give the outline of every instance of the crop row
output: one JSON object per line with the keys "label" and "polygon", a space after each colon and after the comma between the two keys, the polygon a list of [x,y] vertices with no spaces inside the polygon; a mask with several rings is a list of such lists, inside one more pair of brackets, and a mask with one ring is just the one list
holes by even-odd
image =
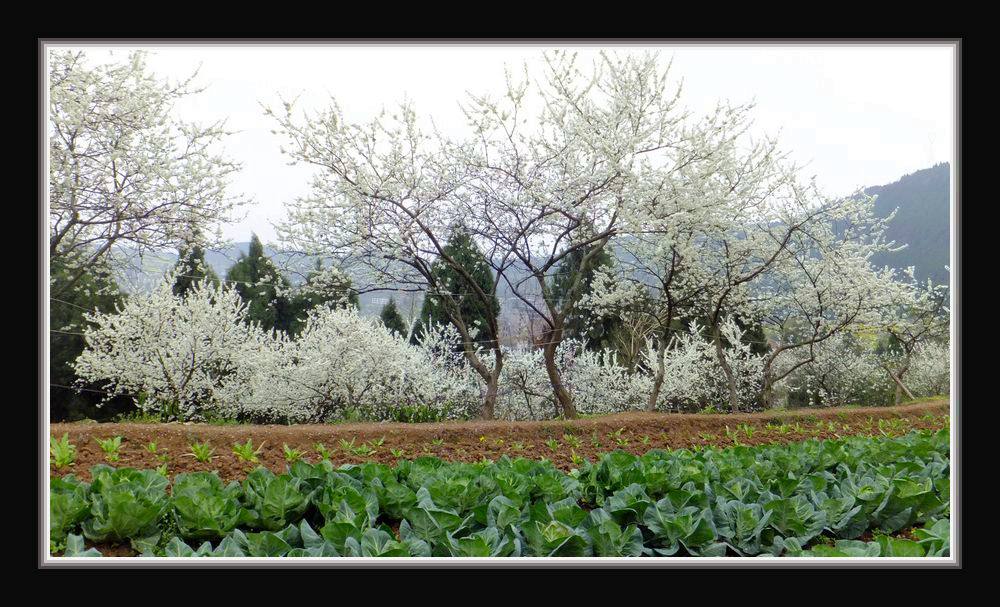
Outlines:
{"label": "crop row", "polygon": [[[428,456],[390,466],[375,463],[334,465],[327,461],[311,464],[297,459],[282,475],[258,467],[242,482],[225,483],[213,472],[180,473],[172,481],[155,471],[94,465],[90,484],[70,476],[51,479],[50,538],[53,550],[69,556],[97,555],[96,550],[84,550],[84,538],[96,544],[127,542],[143,556],[757,556],[947,556],[949,552],[949,447],[947,431],[911,433],[900,438],[861,438],[691,451],[653,450],[640,457],[617,450],[564,474],[547,461],[501,458],[494,462],[450,463]],[[907,539],[893,535],[916,526]]]}

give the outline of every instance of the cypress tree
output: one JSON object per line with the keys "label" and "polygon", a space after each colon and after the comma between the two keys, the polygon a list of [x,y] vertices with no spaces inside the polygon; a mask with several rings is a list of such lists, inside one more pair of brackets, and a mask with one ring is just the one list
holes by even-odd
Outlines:
{"label": "cypress tree", "polygon": [[[456,302],[462,319],[469,329],[479,329],[477,340],[486,338],[490,318],[495,319],[499,316],[500,308],[499,300],[493,295],[488,305],[476,294],[474,289],[462,275],[452,266],[437,259],[432,265],[431,272],[441,289],[449,293],[452,300]],[[443,251],[467,272],[483,292],[490,294],[493,288],[493,273],[485,257],[476,245],[469,233],[461,228],[456,227]],[[425,297],[411,336],[411,343],[417,343],[429,324],[452,324],[451,319],[447,313],[441,295],[430,293]]]}
{"label": "cypress tree", "polygon": [[69,284],[76,274],[76,266],[66,264],[64,259],[52,258],[50,276],[53,292],[60,292],[59,297],[50,299],[50,374],[50,421],[71,421],[84,418],[105,420],[132,407],[131,399],[124,397],[118,397],[102,404],[101,384],[83,386],[84,390],[78,393],[73,388],[77,378],[71,365],[83,351],[86,344],[82,334],[85,323],[84,314],[89,311],[113,312],[117,303],[121,301],[123,295],[111,273],[99,267],[91,268],[65,290],[56,288]]}
{"label": "cypress tree", "polygon": [[296,319],[293,303],[288,296],[278,292],[286,293],[291,286],[289,282],[265,254],[263,246],[256,234],[252,234],[248,254],[241,254],[240,259],[227,271],[226,280],[232,282],[243,300],[248,303],[248,320],[257,322],[266,330],[277,330],[290,332]]}
{"label": "cypress tree", "polygon": [[298,335],[304,327],[309,311],[319,306],[347,307],[360,308],[359,296],[353,288],[352,280],[346,274],[342,276],[342,280],[330,280],[329,274],[324,272],[322,260],[316,259],[314,270],[307,275],[304,285],[293,299],[292,304],[295,318],[291,324],[290,331],[291,336]]}
{"label": "cypress tree", "polygon": [[[583,259],[592,249],[584,246],[571,252],[558,263],[556,273],[551,282],[550,288],[556,300],[562,307],[576,278],[580,276],[582,286],[581,295],[588,294],[596,272],[602,268],[611,268],[613,259],[607,248],[603,248],[592,257],[588,267],[581,270]],[[620,319],[613,317],[601,317],[593,314],[588,310],[576,307],[568,314],[564,323],[564,338],[585,341],[589,350],[596,351],[613,347],[613,335],[621,324]]]}
{"label": "cypress tree", "polygon": [[392,297],[383,307],[380,314],[380,318],[385,327],[399,336],[405,338],[407,334],[406,324],[402,317],[398,311],[394,299]]}
{"label": "cypress tree", "polygon": [[174,267],[179,271],[173,286],[173,293],[177,296],[183,296],[191,289],[196,282],[207,280],[214,285],[218,285],[219,278],[205,260],[205,252],[202,246],[196,243],[190,243],[180,247],[177,263]]}

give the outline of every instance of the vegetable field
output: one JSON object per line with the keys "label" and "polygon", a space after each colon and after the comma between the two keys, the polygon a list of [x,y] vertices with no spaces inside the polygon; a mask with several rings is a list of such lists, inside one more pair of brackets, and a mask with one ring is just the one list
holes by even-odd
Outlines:
{"label": "vegetable field", "polygon": [[564,471],[548,460],[505,456],[475,463],[451,462],[430,455],[398,460],[393,466],[374,462],[336,465],[326,458],[312,464],[295,456],[280,475],[258,466],[241,479],[225,483],[215,471],[184,473],[169,478],[161,472],[96,464],[89,469],[89,483],[72,474],[51,479],[50,539],[56,555],[97,557],[103,552],[149,556],[478,557],[807,556],[949,556],[950,470],[948,430],[914,430],[902,436],[857,436],[776,444],[668,450],[652,448],[641,456],[618,449]]}
{"label": "vegetable field", "polygon": [[[164,466],[171,476],[184,472],[217,471],[223,480],[241,480],[258,464],[280,474],[296,453],[307,462],[328,459],[334,464],[377,462],[390,465],[401,459],[431,456],[450,461],[475,462],[507,456],[511,458],[547,459],[564,472],[576,467],[583,458],[592,460],[609,451],[620,450],[639,455],[653,449],[673,449],[798,442],[809,439],[837,439],[852,435],[897,436],[913,430],[937,430],[948,423],[948,400],[937,399],[896,407],[810,409],[737,415],[634,413],[599,416],[590,419],[532,422],[470,421],[466,422],[275,425],[143,424],[51,424],[51,434],[59,440],[64,434],[74,447],[73,464],[49,467],[53,476],[71,473],[88,480],[90,467],[101,462],[121,467],[158,469]],[[110,454],[101,447],[121,435],[121,444]]]}

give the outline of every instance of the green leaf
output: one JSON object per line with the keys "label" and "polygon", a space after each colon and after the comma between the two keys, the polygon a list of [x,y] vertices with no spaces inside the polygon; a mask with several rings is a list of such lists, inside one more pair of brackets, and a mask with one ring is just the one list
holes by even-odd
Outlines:
{"label": "green leaf", "polygon": [[85,549],[84,538],[75,534],[69,534],[67,538],[66,548],[63,555],[67,557],[103,557],[102,553],[95,548]]}

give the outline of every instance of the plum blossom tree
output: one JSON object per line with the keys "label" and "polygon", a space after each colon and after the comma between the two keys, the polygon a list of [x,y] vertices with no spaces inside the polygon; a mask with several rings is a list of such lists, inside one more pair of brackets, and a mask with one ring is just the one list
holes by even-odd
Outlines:
{"label": "plum blossom tree", "polygon": [[100,262],[122,263],[122,256],[111,255],[117,246],[139,256],[148,251],[179,247],[193,231],[211,235],[222,222],[232,220],[246,199],[228,193],[229,180],[241,167],[218,152],[218,145],[228,133],[221,122],[203,126],[178,120],[171,114],[176,101],[201,91],[192,84],[195,76],[176,83],[158,78],[147,69],[144,52],[132,52],[124,62],[90,66],[83,52],[56,51],[49,56],[49,253],[52,260],[61,259],[64,267],[74,266],[70,278],[53,287],[53,297],[72,289],[81,276]]}
{"label": "plum blossom tree", "polygon": [[378,419],[388,418],[392,407],[417,404],[460,413],[478,400],[479,386],[454,349],[459,338],[454,328],[430,325],[420,346],[412,346],[375,319],[362,317],[353,307],[318,306],[311,310],[301,335],[294,339],[282,332],[267,331],[248,319],[248,305],[234,288],[205,281],[196,281],[184,295],[175,295],[172,288],[177,275],[174,269],[152,293],[132,295],[112,313],[90,313],[85,331],[86,349],[73,364],[81,382],[100,382],[110,395],[133,395],[142,409],[178,419],[198,419],[210,414],[262,422],[324,421],[352,409]]}
{"label": "plum blossom tree", "polygon": [[258,325],[246,322],[247,306],[234,289],[205,280],[196,282],[180,297],[173,293],[176,270],[172,270],[151,293],[131,295],[111,313],[96,312],[88,315],[85,331],[86,349],[75,361],[74,368],[81,382],[103,382],[110,396],[125,394],[136,397],[141,410],[159,412],[174,419],[192,419],[213,409],[228,406],[240,387],[245,386],[253,357],[269,348],[268,337]]}
{"label": "plum blossom tree", "polygon": [[629,235],[618,242],[619,262],[616,272],[610,268],[597,273],[590,292],[582,298],[580,305],[602,315],[619,315],[622,327],[630,328],[628,350],[639,349],[643,356],[645,366],[653,372],[652,384],[645,407],[649,412],[656,409],[667,373],[667,350],[675,345],[675,333],[679,328],[679,320],[698,308],[705,291],[705,282],[700,274],[702,267],[698,262],[695,226],[683,226],[680,221],[667,225],[658,233]]}
{"label": "plum blossom tree", "polygon": [[[467,173],[466,185],[456,192],[475,213],[474,232],[500,252],[491,259],[513,295],[542,320],[543,331],[538,341],[556,401],[565,417],[576,417],[576,408],[556,363],[556,353],[566,334],[566,320],[574,316],[588,288],[583,278],[596,270],[597,262],[619,236],[642,232],[687,213],[703,214],[703,205],[687,192],[705,189],[700,186],[719,166],[720,159],[745,128],[746,107],[720,106],[705,119],[695,120],[679,106],[680,87],[668,86],[669,65],[665,69],[654,54],[621,57],[604,53],[590,70],[579,67],[574,53],[558,52],[545,55],[546,73],[533,90],[526,77],[517,82],[509,78],[505,97],[472,96],[466,111],[474,135],[452,149]],[[575,278],[555,293],[549,278],[569,256],[578,256]],[[507,271],[513,260],[524,273],[523,279]],[[532,116],[531,98],[539,109]]]}
{"label": "plum blossom tree", "polygon": [[936,285],[930,280],[923,284],[914,280],[914,267],[906,270],[907,281],[904,288],[897,290],[891,306],[885,307],[884,325],[889,337],[888,342],[883,350],[883,368],[896,385],[895,402],[900,404],[904,392],[910,399],[914,398],[913,393],[904,381],[905,377],[911,366],[915,353],[925,345],[947,341],[949,330],[948,290],[946,285]]}
{"label": "plum blossom tree", "polygon": [[[775,265],[763,278],[756,306],[763,324],[768,329],[770,350],[764,360],[761,400],[766,407],[771,405],[774,385],[801,366],[814,361],[816,345],[839,334],[877,324],[900,288],[891,269],[874,269],[869,261],[872,255],[892,249],[893,243],[884,241],[885,230],[892,217],[879,218],[874,215],[873,199],[860,195],[856,197],[823,204],[823,213],[809,223],[807,229],[797,231],[789,241],[789,256]],[[797,356],[794,365],[779,365],[779,359],[801,348],[806,356]]]}
{"label": "plum blossom tree", "polygon": [[438,408],[453,405],[466,406],[478,399],[478,388],[461,365],[456,366],[451,349],[439,349],[440,341],[453,341],[457,336],[432,327],[425,337],[424,347],[414,347],[374,318],[361,317],[354,308],[334,308],[321,306],[311,311],[301,334],[295,340],[280,335],[273,343],[274,347],[248,362],[250,369],[248,384],[244,388],[247,398],[229,400],[235,408],[233,413],[260,420],[278,419],[295,422],[327,420],[352,410],[374,419],[386,419],[393,407],[417,404]]}
{"label": "plum blossom tree", "polygon": [[[500,328],[495,316],[468,318],[466,310],[492,308],[499,277],[494,275],[487,290],[462,262],[448,252],[446,239],[474,213],[455,202],[454,191],[461,186],[461,168],[443,150],[443,138],[423,134],[412,107],[403,103],[391,117],[382,113],[366,125],[346,123],[336,103],[317,115],[296,116],[290,103],[285,102],[284,113],[264,110],[278,121],[280,132],[291,141],[291,147],[283,150],[296,162],[318,167],[310,195],[288,204],[288,219],[276,228],[286,244],[308,253],[340,258],[345,263],[357,263],[367,270],[368,284],[358,285],[359,292],[394,286],[397,290],[424,291],[457,330],[467,362],[482,379],[485,386],[480,416],[492,419],[503,360],[500,344]],[[484,340],[492,346],[485,351],[477,346]]]}

